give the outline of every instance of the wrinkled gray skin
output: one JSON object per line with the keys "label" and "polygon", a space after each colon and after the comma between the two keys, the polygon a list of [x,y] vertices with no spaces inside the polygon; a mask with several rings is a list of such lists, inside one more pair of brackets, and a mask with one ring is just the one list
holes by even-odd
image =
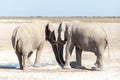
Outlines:
{"label": "wrinkled gray skin", "polygon": [[40,59],[41,51],[43,47],[46,40],[47,40],[51,43],[55,56],[56,59],[59,64],[61,64],[58,56],[58,52],[57,47],[54,43],[55,38],[54,34],[54,30],[51,25],[50,27],[49,24],[50,22],[49,21],[41,20],[34,20],[32,23],[24,24],[21,25],[14,30],[12,37],[12,41],[13,47],[15,50],[15,52],[18,58],[20,66],[21,69],[26,70],[28,69],[29,60],[31,55],[33,52],[33,51],[37,50],[36,53],[36,57],[34,65],[34,67],[39,67],[40,65]]}
{"label": "wrinkled gray skin", "polygon": [[108,43],[107,38],[106,31],[105,33],[104,29],[96,24],[90,23],[81,22],[77,21],[73,21],[69,22],[62,22],[59,27],[58,32],[58,36],[59,34],[58,38],[57,43],[64,45],[66,41],[66,51],[65,64],[63,68],[66,69],[70,68],[70,64],[72,52],[74,47],[75,47],[76,51],[76,62],[79,64],[75,67],[78,68],[84,68],[81,63],[82,51],[89,51],[95,53],[96,57],[97,57],[96,60],[95,65],[91,68],[94,70],[102,70],[103,68],[103,54],[106,47]]}

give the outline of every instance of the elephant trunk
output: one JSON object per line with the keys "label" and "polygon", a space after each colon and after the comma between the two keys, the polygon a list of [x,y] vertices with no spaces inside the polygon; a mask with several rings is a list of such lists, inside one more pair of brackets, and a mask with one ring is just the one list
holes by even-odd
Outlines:
{"label": "elephant trunk", "polygon": [[58,52],[60,59],[63,65],[64,63],[65,65],[65,62],[63,58],[63,52],[64,44],[58,43]]}
{"label": "elephant trunk", "polygon": [[63,58],[60,57],[63,56],[59,54],[59,51],[57,45],[52,45],[52,47],[56,60],[57,61],[59,65],[64,64],[63,62]]}

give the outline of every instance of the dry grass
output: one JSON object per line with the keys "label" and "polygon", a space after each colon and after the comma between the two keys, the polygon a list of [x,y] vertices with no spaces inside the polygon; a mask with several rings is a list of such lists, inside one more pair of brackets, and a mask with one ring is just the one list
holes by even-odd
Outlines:
{"label": "dry grass", "polygon": [[65,20],[66,21],[75,20],[79,20],[85,22],[112,22],[119,23],[120,21],[120,17],[0,17],[0,20],[29,20],[36,19],[49,20],[53,22],[59,22]]}
{"label": "dry grass", "polygon": [[59,22],[63,20],[68,21],[75,20],[79,20],[85,22],[120,22],[120,18],[106,18],[102,17],[104,18],[96,17],[97,18],[89,17],[47,17],[49,18],[45,17],[47,18],[42,18],[40,19],[45,19],[49,20],[53,22]]}

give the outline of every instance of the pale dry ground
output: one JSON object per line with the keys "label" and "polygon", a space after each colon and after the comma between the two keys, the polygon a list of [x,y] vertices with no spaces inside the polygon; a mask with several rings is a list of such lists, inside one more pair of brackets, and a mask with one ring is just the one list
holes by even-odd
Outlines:
{"label": "pale dry ground", "polygon": [[[76,80],[120,80],[120,23],[97,23],[104,27],[108,35],[109,43],[109,51],[110,57],[108,57],[108,48],[106,49],[104,59],[104,71],[91,71],[91,68],[95,61],[95,57],[93,53],[88,52],[84,52],[82,60],[83,64],[84,67],[85,65],[87,69],[86,70],[76,69],[73,68],[69,70],[64,70],[57,64],[55,60],[54,55],[50,46],[49,42],[46,42],[44,50],[42,51],[41,58],[41,67],[38,69],[36,69],[32,67],[33,65],[35,54],[35,53],[32,55],[31,64],[30,70],[26,71],[23,71],[18,69],[19,67],[17,58],[11,45],[11,36],[13,31],[15,27],[21,24],[22,23],[0,23],[0,80],[38,80]],[[73,52],[73,55],[72,64],[76,64],[74,62],[75,60],[75,56]]]}

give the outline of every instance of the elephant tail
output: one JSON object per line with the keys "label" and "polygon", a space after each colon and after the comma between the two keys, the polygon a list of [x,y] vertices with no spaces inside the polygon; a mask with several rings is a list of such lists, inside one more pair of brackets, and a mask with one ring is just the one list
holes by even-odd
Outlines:
{"label": "elephant tail", "polygon": [[12,43],[14,50],[15,48],[15,53],[17,51],[18,52],[19,40],[19,27],[15,28],[15,30],[13,31],[12,38]]}
{"label": "elephant tail", "polygon": [[109,44],[108,39],[105,39],[105,42],[106,44],[104,48],[106,48],[107,46],[108,50],[108,57],[110,58],[109,48]]}

